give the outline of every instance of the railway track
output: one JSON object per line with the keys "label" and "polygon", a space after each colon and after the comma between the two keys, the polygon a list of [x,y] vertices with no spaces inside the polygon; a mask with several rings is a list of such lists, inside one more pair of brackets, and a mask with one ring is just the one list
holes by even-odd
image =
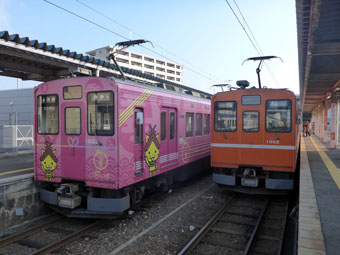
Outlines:
{"label": "railway track", "polygon": [[178,254],[180,255],[185,254],[281,254],[282,245],[285,229],[286,221],[288,210],[288,199],[284,201],[278,199],[266,197],[252,197],[241,195],[236,195],[227,201],[223,207],[209,220]]}
{"label": "railway track", "polygon": [[84,234],[84,232],[98,225],[100,221],[91,222],[75,219],[71,219],[60,216],[57,216],[45,222],[4,238],[0,240],[0,255],[15,254],[46,254],[57,249],[62,247],[66,244],[78,238]]}

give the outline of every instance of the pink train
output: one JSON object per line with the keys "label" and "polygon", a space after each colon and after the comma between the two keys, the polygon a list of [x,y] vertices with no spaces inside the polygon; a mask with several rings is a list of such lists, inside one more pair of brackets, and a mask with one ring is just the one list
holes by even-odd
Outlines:
{"label": "pink train", "polygon": [[210,145],[210,100],[149,85],[105,78],[84,77],[63,79],[44,83],[36,87],[34,92],[35,102],[35,145],[34,158],[35,180],[45,182],[40,192],[41,199],[57,211],[71,217],[104,217],[123,213],[133,204],[140,201],[145,190],[155,187],[169,188],[174,181],[186,179],[195,173],[209,167]]}

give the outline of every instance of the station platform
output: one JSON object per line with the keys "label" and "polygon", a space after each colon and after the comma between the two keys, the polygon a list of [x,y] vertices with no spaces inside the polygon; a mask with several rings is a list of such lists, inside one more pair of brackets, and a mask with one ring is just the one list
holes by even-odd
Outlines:
{"label": "station platform", "polygon": [[340,254],[340,222],[339,218],[340,214],[340,149],[328,149],[320,142],[318,138],[314,136],[309,137],[302,137],[301,144],[300,184],[299,197],[299,212],[298,247],[298,254],[301,255],[313,254],[320,255],[326,254],[331,255]]}

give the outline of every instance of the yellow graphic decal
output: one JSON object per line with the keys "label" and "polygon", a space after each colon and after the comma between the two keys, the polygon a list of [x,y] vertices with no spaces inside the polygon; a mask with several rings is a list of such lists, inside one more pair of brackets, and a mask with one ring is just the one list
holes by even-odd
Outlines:
{"label": "yellow graphic decal", "polygon": [[182,148],[182,159],[184,163],[188,163],[190,158],[190,146],[187,141],[184,141]]}
{"label": "yellow graphic decal", "polygon": [[97,150],[95,155],[93,157],[93,163],[96,169],[101,170],[103,170],[107,168],[108,164],[108,158],[105,152],[101,151],[102,150]]}
{"label": "yellow graphic decal", "polygon": [[143,93],[136,98],[121,114],[119,117],[119,127],[121,127],[131,116],[134,112],[134,107],[142,105],[151,95],[153,91],[154,90],[148,89],[147,89],[143,91]]}
{"label": "yellow graphic decal", "polygon": [[150,129],[149,136],[147,133],[146,135],[145,155],[145,159],[148,166],[149,166],[150,176],[150,177],[155,176],[155,171],[158,170],[158,166],[157,161],[158,160],[160,151],[159,134],[156,134],[156,125],[152,128],[150,124]]}
{"label": "yellow graphic decal", "polygon": [[53,150],[52,145],[53,144],[46,141],[46,145],[45,149],[41,149],[41,155],[40,160],[41,164],[41,168],[45,173],[46,182],[47,181],[52,181],[52,179],[54,176],[54,170],[56,169],[58,160],[56,156],[56,150]]}

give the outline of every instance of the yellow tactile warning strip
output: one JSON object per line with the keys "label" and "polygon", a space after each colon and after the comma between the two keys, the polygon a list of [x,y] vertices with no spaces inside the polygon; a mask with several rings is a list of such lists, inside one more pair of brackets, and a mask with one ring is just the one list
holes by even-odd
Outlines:
{"label": "yellow tactile warning strip", "polygon": [[304,139],[302,139],[301,144],[301,151],[300,158],[301,156],[300,167],[300,185],[299,196],[300,200],[299,205],[299,216],[298,239],[298,255],[326,255],[324,240],[318,209],[314,188],[308,159],[307,152]]}
{"label": "yellow tactile warning strip", "polygon": [[324,151],[324,149],[320,148],[320,147],[316,141],[311,137],[311,140],[316,149],[318,150],[319,154],[327,168],[332,177],[339,189],[340,189],[340,171],[335,165],[333,162]]}

